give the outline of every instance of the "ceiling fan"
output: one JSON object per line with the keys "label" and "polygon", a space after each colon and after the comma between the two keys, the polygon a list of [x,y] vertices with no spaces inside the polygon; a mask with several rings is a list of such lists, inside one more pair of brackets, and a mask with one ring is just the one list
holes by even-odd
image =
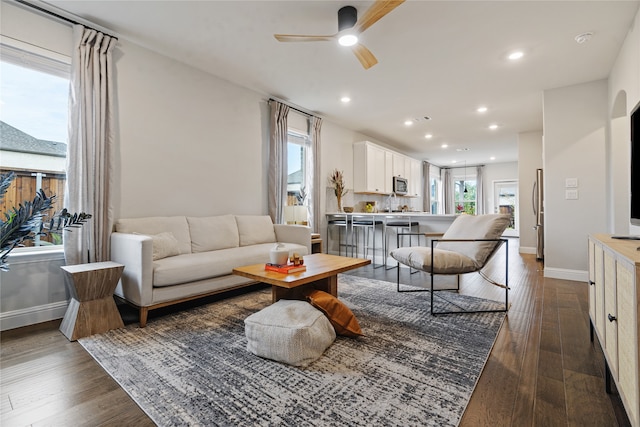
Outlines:
{"label": "ceiling fan", "polygon": [[274,37],[281,42],[302,42],[325,41],[332,41],[337,40],[342,46],[350,46],[353,52],[364,68],[368,69],[373,66],[378,62],[374,55],[365,46],[358,42],[358,36],[375,23],[405,1],[406,0],[377,0],[358,21],[357,16],[357,10],[352,6],[345,6],[338,10],[338,33],[331,35],[299,35],[275,34]]}

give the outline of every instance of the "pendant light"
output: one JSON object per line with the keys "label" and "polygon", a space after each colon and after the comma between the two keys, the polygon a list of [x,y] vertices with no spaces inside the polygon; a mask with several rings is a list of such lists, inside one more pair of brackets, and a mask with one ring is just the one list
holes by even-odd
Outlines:
{"label": "pendant light", "polygon": [[465,194],[468,193],[468,192],[466,184],[466,161],[465,159],[464,166],[464,192]]}

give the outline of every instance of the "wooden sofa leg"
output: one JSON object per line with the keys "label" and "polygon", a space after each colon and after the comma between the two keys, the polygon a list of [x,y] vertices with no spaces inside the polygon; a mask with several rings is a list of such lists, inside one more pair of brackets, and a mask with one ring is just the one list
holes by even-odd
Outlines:
{"label": "wooden sofa leg", "polygon": [[148,313],[148,309],[145,307],[140,307],[139,316],[139,324],[140,328],[144,328],[146,326]]}

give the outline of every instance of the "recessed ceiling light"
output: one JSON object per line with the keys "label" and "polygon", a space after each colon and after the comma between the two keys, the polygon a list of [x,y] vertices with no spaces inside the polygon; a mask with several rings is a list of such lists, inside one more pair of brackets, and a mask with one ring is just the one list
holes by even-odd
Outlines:
{"label": "recessed ceiling light", "polygon": [[352,34],[343,34],[338,40],[339,44],[342,46],[351,46],[355,45],[358,41],[358,37],[356,35]]}
{"label": "recessed ceiling light", "polygon": [[413,125],[414,121],[412,120],[405,120],[404,124],[407,126],[409,126]]}
{"label": "recessed ceiling light", "polygon": [[485,106],[482,106],[478,107],[476,111],[480,113],[483,113],[487,111],[489,109]]}
{"label": "recessed ceiling light", "polygon": [[429,139],[433,138],[433,135],[429,133],[425,135],[426,140],[427,139]]}
{"label": "recessed ceiling light", "polygon": [[494,160],[497,158],[495,156],[491,156],[490,159],[490,160]]}
{"label": "recessed ceiling light", "polygon": [[445,143],[441,145],[441,149],[442,148],[444,149],[448,147],[448,144]]}
{"label": "recessed ceiling light", "polygon": [[498,128],[498,125],[496,124],[491,124],[490,126],[489,124],[489,129],[494,130]]}
{"label": "recessed ceiling light", "polygon": [[521,51],[516,51],[509,54],[508,59],[513,60],[517,60],[523,57],[524,55],[525,54]]}
{"label": "recessed ceiling light", "polygon": [[456,160],[452,160],[453,161],[450,163],[454,163],[454,164],[458,162]]}
{"label": "recessed ceiling light", "polygon": [[351,98],[347,96],[343,96],[341,99],[341,102],[344,103],[349,103],[351,100]]}

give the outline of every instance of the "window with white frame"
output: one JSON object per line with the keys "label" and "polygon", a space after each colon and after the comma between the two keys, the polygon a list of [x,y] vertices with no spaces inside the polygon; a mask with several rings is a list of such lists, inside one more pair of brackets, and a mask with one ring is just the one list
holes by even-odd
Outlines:
{"label": "window with white frame", "polygon": [[[55,203],[51,214],[62,209],[66,177],[66,159],[68,135],[68,101],[69,95],[70,61],[68,57],[16,41],[10,44],[0,44],[0,173],[13,171],[16,177],[0,202],[0,215],[26,200],[32,200],[39,189],[44,190],[47,196],[56,195]],[[51,234],[26,243],[33,246],[40,246],[61,244],[61,235]]]}
{"label": "window with white frame", "polygon": [[310,162],[310,140],[309,136],[292,130],[288,130],[287,158],[287,205],[285,208],[285,222],[290,223],[307,224],[308,218],[307,208],[309,200],[307,190],[309,188],[308,181],[310,179],[308,171]]}
{"label": "window with white frame", "polygon": [[442,189],[441,180],[439,174],[430,174],[429,180],[430,202],[430,214],[437,214],[441,213],[440,209],[442,197]]}
{"label": "window with white frame", "polygon": [[454,177],[454,192],[455,212],[458,214],[464,213],[472,215],[476,215],[477,195],[477,183],[475,174],[472,176],[466,174],[466,170],[458,171]]}

